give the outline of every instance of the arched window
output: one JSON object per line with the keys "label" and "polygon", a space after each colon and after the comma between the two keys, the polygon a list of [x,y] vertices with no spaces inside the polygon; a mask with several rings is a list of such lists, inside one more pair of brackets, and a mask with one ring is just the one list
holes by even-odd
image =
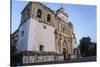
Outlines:
{"label": "arched window", "polygon": [[47,16],[47,22],[51,22],[51,15],[49,13]]}
{"label": "arched window", "polygon": [[42,45],[40,45],[39,48],[40,51],[43,51],[44,50],[44,46]]}
{"label": "arched window", "polygon": [[37,11],[37,17],[40,18],[41,18],[42,12],[41,8],[40,10],[39,8]]}
{"label": "arched window", "polygon": [[24,30],[21,31],[21,36],[24,36]]}

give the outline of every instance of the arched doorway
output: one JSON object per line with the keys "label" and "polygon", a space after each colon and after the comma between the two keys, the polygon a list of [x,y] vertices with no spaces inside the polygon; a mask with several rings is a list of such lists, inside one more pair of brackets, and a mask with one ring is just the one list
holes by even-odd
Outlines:
{"label": "arched doorway", "polygon": [[63,52],[64,62],[66,59],[66,50],[67,49],[63,48]]}
{"label": "arched doorway", "polygon": [[62,46],[62,54],[63,52],[64,61],[66,61],[67,57],[67,43],[64,39]]}
{"label": "arched doorway", "polygon": [[39,46],[39,51],[43,51],[44,50],[44,46],[42,45]]}

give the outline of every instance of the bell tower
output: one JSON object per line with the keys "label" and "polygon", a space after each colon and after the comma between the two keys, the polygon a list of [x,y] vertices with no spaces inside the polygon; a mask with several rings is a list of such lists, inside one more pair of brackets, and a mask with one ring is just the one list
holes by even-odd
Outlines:
{"label": "bell tower", "polygon": [[68,21],[68,14],[64,12],[64,8],[62,7],[60,8],[56,11],[57,16],[63,20],[64,22]]}

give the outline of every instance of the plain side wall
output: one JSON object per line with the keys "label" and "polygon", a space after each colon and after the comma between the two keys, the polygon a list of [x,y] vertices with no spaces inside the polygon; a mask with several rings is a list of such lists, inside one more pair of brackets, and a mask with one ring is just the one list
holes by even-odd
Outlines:
{"label": "plain side wall", "polygon": [[[28,49],[26,50],[31,51],[39,51],[39,46],[42,45],[44,46],[44,51],[51,51],[55,52],[56,51],[55,48],[55,38],[54,31],[55,29],[51,26],[48,25],[41,22],[39,22],[33,19],[30,19],[30,22],[28,36]],[[44,28],[45,25],[46,28]]]}

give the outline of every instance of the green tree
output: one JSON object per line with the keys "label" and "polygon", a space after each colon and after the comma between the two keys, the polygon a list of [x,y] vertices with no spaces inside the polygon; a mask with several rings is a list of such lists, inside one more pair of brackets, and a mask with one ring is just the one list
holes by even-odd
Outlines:
{"label": "green tree", "polygon": [[81,56],[96,56],[96,43],[91,41],[91,38],[89,37],[82,37],[84,38],[80,39],[79,49],[80,49]]}
{"label": "green tree", "polygon": [[16,66],[18,62],[20,62],[21,57],[20,53],[17,53],[16,44],[15,45],[16,41],[16,39],[15,41],[11,35],[10,36],[11,40],[10,38],[10,56],[11,62],[11,66]]}

